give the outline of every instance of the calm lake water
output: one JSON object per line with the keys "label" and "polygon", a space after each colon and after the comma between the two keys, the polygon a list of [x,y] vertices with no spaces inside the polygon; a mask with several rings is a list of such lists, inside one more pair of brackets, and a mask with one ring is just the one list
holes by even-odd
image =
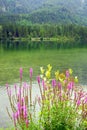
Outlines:
{"label": "calm lake water", "polygon": [[[33,69],[34,74],[33,75],[34,80],[36,80],[36,75],[40,73],[39,69],[41,66],[45,67],[48,65],[46,64],[51,64],[53,67],[54,71],[57,70],[64,71],[69,68],[72,68],[75,76],[78,76],[79,82],[79,83],[83,85],[87,85],[87,48],[81,48],[59,49],[49,48],[51,49],[45,48],[46,49],[41,48],[37,49],[21,48],[15,48],[14,50],[12,46],[9,50],[8,46],[6,47],[1,44],[0,45],[0,87],[0,118],[1,116],[2,120],[0,120],[0,127],[6,127],[9,121],[8,122],[8,117],[6,113],[6,107],[8,104],[6,93],[5,85],[6,83],[13,84],[17,82],[18,84],[19,80],[19,68],[22,67],[23,69],[23,81],[28,81],[29,79],[29,68],[32,67]],[[36,92],[36,89],[35,90]]]}
{"label": "calm lake water", "polygon": [[[69,68],[72,68],[74,72],[74,75],[78,76],[79,80],[79,83],[87,85],[87,48],[62,49],[56,49],[52,48],[48,49],[49,48],[42,49],[44,48],[38,49],[28,49],[30,48],[26,47],[26,43],[21,43],[19,47],[19,45],[18,43],[14,43],[18,45],[11,46],[13,45],[10,45],[6,44],[6,45],[2,43],[0,49],[0,85],[4,85],[4,84],[8,83],[12,84],[16,82],[19,82],[19,68],[22,67],[23,69],[23,80],[29,80],[29,69],[31,66],[34,70],[34,72],[33,77],[35,81],[36,79],[36,75],[40,73],[39,69],[41,66],[46,67],[48,63],[52,65],[54,70],[58,70],[63,71]],[[18,46],[18,47],[14,47],[14,46]],[[36,46],[35,44],[34,47]],[[46,42],[45,44],[47,44]],[[52,42],[51,44],[53,44]],[[25,44],[25,46],[23,45]]]}

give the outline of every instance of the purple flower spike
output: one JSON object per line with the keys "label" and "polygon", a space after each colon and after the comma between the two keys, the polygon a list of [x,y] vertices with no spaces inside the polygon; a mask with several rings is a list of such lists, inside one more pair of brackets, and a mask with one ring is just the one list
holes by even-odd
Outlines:
{"label": "purple flower spike", "polygon": [[32,78],[33,73],[33,69],[31,67],[30,69],[30,78]]}
{"label": "purple flower spike", "polygon": [[21,106],[19,102],[18,102],[17,107],[20,114]]}
{"label": "purple flower spike", "polygon": [[66,77],[68,78],[70,75],[68,69],[66,72]]}
{"label": "purple flower spike", "polygon": [[58,88],[61,89],[62,87],[61,83],[59,81],[58,83]]}
{"label": "purple flower spike", "polygon": [[15,114],[15,118],[18,119],[19,115],[19,113],[17,111]]}
{"label": "purple flower spike", "polygon": [[39,85],[40,83],[40,76],[37,76],[37,79]]}
{"label": "purple flower spike", "polygon": [[77,106],[79,106],[81,102],[79,101],[81,100],[77,100]]}
{"label": "purple flower spike", "polygon": [[52,81],[52,86],[55,87],[56,85],[56,80],[54,78]]}
{"label": "purple flower spike", "polygon": [[21,99],[23,104],[24,104],[24,97],[21,98],[23,99]]}
{"label": "purple flower spike", "polygon": [[43,90],[47,90],[47,88],[44,80],[42,80],[42,82]]}
{"label": "purple flower spike", "polygon": [[27,83],[25,81],[23,84],[23,88],[26,89],[27,87]]}
{"label": "purple flower spike", "polygon": [[73,82],[69,82],[67,87],[69,91],[70,90],[73,88],[74,83]]}

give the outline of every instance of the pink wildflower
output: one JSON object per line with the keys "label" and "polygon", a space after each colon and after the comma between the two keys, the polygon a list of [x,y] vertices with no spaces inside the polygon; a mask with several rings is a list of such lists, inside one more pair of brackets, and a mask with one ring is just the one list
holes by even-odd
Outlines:
{"label": "pink wildflower", "polygon": [[37,76],[37,79],[39,85],[40,83],[40,76]]}
{"label": "pink wildflower", "polygon": [[21,104],[18,102],[17,107],[20,114],[21,107]]}
{"label": "pink wildflower", "polygon": [[69,75],[70,75],[68,70],[66,70],[66,76],[68,79]]}
{"label": "pink wildflower", "polygon": [[29,86],[28,85],[25,81],[23,84],[23,88],[25,89]]}
{"label": "pink wildflower", "polygon": [[47,86],[46,88],[45,81],[43,79],[42,82],[43,90],[47,90]]}
{"label": "pink wildflower", "polygon": [[22,101],[22,106],[24,103],[24,97],[20,100]]}
{"label": "pink wildflower", "polygon": [[61,83],[59,81],[58,83],[58,88],[61,89],[62,87]]}
{"label": "pink wildflower", "polygon": [[52,81],[52,86],[55,87],[56,85],[56,80],[54,78]]}
{"label": "pink wildflower", "polygon": [[19,115],[19,111],[18,110],[15,114],[15,118],[18,120]]}
{"label": "pink wildflower", "polygon": [[30,78],[32,78],[33,73],[33,69],[31,67],[30,69]]}
{"label": "pink wildflower", "polygon": [[69,82],[67,86],[68,90],[71,90],[73,87],[74,83],[73,82]]}
{"label": "pink wildflower", "polygon": [[78,99],[76,103],[78,107],[81,103],[79,99]]}

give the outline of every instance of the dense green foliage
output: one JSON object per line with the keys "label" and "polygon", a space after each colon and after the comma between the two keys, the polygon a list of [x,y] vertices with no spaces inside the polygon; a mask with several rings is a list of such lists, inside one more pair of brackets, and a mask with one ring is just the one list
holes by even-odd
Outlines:
{"label": "dense green foliage", "polygon": [[[53,41],[57,41],[55,42],[60,43],[64,46],[68,45],[69,44],[72,48],[73,44],[79,47],[81,46],[81,47],[85,45],[86,47],[87,41],[87,27],[81,26],[71,25],[73,24],[67,25],[58,25],[54,24],[56,25],[50,24],[32,24],[28,25],[12,24],[5,24],[0,26],[0,39],[3,40],[25,40],[26,37],[26,41],[28,38],[28,41],[46,41],[44,42],[49,41],[51,43]],[[37,47],[35,48],[39,48],[41,46],[36,45]],[[59,43],[58,46],[56,43],[55,47],[59,48],[58,47]],[[29,46],[31,46],[31,43],[29,43]]]}

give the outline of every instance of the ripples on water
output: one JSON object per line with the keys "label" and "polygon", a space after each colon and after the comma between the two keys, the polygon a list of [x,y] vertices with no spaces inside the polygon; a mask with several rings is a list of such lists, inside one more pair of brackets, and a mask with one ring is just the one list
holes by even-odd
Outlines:
{"label": "ripples on water", "polygon": [[9,127],[11,122],[12,125],[10,118],[9,120],[9,118],[6,110],[6,106],[8,106],[10,108],[9,102],[8,99],[6,92],[6,91],[5,87],[0,87],[0,128],[2,128]]}

